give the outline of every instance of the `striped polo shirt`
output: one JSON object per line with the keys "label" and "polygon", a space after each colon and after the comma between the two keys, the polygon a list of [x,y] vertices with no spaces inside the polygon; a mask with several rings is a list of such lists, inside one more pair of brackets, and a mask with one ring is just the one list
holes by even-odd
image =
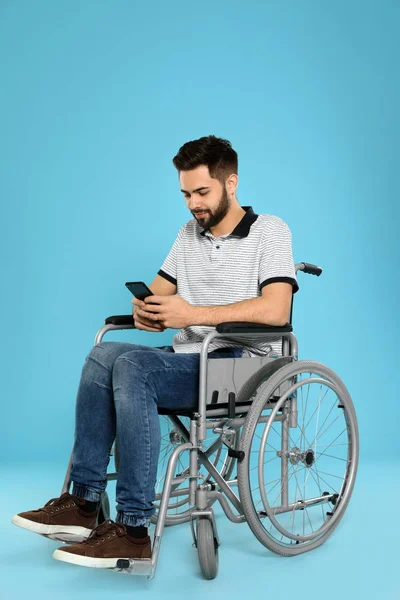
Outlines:
{"label": "striped polo shirt", "polygon": [[[274,282],[287,282],[293,285],[293,292],[298,291],[292,252],[292,242],[290,229],[281,218],[267,214],[256,215],[251,207],[241,207],[247,212],[232,232],[217,238],[207,229],[203,229],[198,223],[196,219],[192,219],[182,226],[173,245],[158,274],[177,286],[177,293],[193,306],[213,306],[230,304],[261,296],[263,287]],[[276,337],[265,340],[253,336],[246,338],[213,339],[209,347],[209,351],[229,346],[244,348],[244,355],[251,356],[282,355],[282,337]],[[173,338],[173,348],[176,353],[199,353],[203,339],[214,328],[209,326],[189,326],[180,330]]]}

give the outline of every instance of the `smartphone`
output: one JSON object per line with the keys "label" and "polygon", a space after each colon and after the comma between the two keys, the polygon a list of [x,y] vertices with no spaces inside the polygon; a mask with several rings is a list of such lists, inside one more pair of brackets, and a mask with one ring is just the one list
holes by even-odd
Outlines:
{"label": "smartphone", "polygon": [[134,296],[140,300],[144,301],[146,297],[154,295],[152,291],[148,288],[146,284],[142,282],[126,282],[125,285]]}

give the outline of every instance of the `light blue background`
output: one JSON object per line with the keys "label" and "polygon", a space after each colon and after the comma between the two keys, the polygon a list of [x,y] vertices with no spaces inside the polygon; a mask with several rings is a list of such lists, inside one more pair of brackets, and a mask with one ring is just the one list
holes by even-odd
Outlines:
{"label": "light blue background", "polygon": [[[280,215],[291,227],[295,261],[315,262],[325,270],[320,278],[299,274],[300,291],[295,297],[294,326],[302,357],[324,362],[342,377],[354,400],[360,424],[362,464],[390,462],[399,456],[396,337],[398,296],[399,156],[399,3],[395,1],[232,1],[172,2],[0,0],[1,112],[0,144],[2,373],[1,459],[37,474],[39,488],[43,470],[38,463],[55,463],[62,479],[72,444],[75,396],[82,364],[106,315],[131,312],[130,295],[123,285],[128,279],[151,282],[170,248],[181,225],[191,217],[180,194],[172,158],[184,142],[212,133],[230,139],[239,156],[239,201],[258,212]],[[173,331],[158,334],[124,332],[111,338],[155,345],[170,343]],[[347,535],[350,517],[337,535]],[[36,502],[47,500],[47,491],[34,497]],[[32,508],[21,503],[14,510]]]}

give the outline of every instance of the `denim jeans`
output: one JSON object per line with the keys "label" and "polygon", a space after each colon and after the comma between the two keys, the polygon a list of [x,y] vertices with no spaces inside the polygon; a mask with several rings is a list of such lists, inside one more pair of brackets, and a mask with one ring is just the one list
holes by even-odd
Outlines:
{"label": "denim jeans", "polygon": [[[107,484],[106,474],[112,445],[116,438],[120,459],[120,465],[116,487],[117,521],[127,525],[148,526],[155,509],[153,505],[161,439],[160,424],[157,408],[188,409],[197,407],[199,378],[199,354],[175,353],[170,345],[157,348],[118,342],[103,342],[93,347],[84,363],[76,401],[75,443],[73,448],[71,478],[73,485],[72,493],[91,501],[98,501]],[[242,348],[227,348],[209,353],[209,358],[242,357]]]}

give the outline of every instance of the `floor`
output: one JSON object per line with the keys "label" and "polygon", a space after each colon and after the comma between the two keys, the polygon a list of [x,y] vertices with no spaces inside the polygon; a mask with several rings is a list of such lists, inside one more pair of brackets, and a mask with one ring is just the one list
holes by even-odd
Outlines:
{"label": "floor", "polygon": [[[37,508],[49,499],[59,495],[66,465],[33,464],[21,466],[15,465],[2,468],[3,492],[0,497],[1,529],[3,544],[0,554],[1,575],[0,584],[0,599],[38,598],[42,600],[72,598],[98,599],[133,598],[140,593],[140,598],[203,598],[207,595],[223,594],[231,599],[265,597],[270,599],[289,598],[295,600],[368,599],[391,600],[400,599],[399,563],[397,546],[400,530],[396,512],[388,509],[397,503],[397,496],[400,492],[400,467],[398,463],[360,464],[354,494],[345,515],[336,531],[322,547],[298,557],[288,559],[272,554],[257,541],[246,524],[234,525],[218,509],[217,514],[218,531],[222,542],[219,552],[219,574],[215,580],[209,581],[202,579],[188,524],[165,529],[157,571],[154,580],[103,570],[85,568],[58,562],[52,559],[52,552],[59,544],[14,526],[9,521],[16,512]],[[110,495],[113,500],[114,487],[110,483]]]}

